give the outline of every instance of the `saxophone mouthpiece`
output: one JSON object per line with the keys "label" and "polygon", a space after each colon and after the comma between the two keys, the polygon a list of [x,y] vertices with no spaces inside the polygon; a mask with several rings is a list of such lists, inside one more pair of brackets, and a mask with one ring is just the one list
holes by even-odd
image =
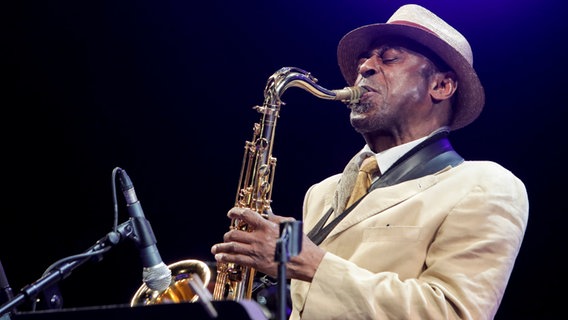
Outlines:
{"label": "saxophone mouthpiece", "polygon": [[361,96],[365,93],[369,91],[363,87],[357,86],[354,86],[350,87],[346,87],[342,89],[336,90],[332,90],[335,94],[334,100],[339,100],[343,102],[351,105],[352,104],[356,104],[358,103]]}

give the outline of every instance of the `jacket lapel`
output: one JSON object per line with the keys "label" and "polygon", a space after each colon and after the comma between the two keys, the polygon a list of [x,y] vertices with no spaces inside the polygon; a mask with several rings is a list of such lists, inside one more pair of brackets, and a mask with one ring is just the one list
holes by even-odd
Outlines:
{"label": "jacket lapel", "polygon": [[[309,232],[308,237],[317,244],[362,220],[379,213],[401,202],[430,187],[437,181],[436,174],[443,170],[460,164],[465,160],[454,151],[447,137],[447,132],[443,131],[436,134],[422,142],[404,155],[371,186],[369,192],[360,200],[349,207],[342,210],[342,206],[338,205],[337,198],[331,203],[326,203],[326,208],[333,208],[332,221],[325,214]],[[341,181],[334,187],[341,188]],[[339,193],[337,188],[335,194]],[[346,178],[342,175],[341,179]],[[372,192],[373,196],[369,197]]]}
{"label": "jacket lapel", "polygon": [[[362,199],[360,203],[356,205],[353,209],[330,233],[324,242],[328,241],[338,234],[358,223],[372,216],[379,214],[384,211],[399,204],[436,184],[438,180],[437,175],[437,174],[425,176],[421,178],[400,183],[393,186],[374,189]],[[450,166],[445,169],[439,172],[448,170]]]}

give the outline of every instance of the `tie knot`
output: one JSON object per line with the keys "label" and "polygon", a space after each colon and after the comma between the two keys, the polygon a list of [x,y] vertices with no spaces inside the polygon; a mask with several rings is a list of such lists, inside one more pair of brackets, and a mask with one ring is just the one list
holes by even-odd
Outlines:
{"label": "tie knot", "polygon": [[347,202],[346,207],[349,207],[359,199],[365,194],[367,193],[372,181],[373,176],[378,170],[378,165],[375,156],[370,156],[362,161],[356,180],[353,186],[352,192]]}
{"label": "tie knot", "polygon": [[365,158],[361,164],[359,171],[365,172],[366,173],[370,175],[374,174],[379,168],[375,156],[370,156],[366,158]]}

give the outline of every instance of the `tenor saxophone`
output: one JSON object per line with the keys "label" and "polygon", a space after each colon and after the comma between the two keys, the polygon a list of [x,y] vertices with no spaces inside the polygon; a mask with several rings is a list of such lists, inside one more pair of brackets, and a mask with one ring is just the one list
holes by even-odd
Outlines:
{"label": "tenor saxophone", "polygon": [[[290,87],[299,87],[322,99],[339,100],[349,105],[358,103],[360,97],[366,90],[361,87],[349,87],[339,90],[328,90],[317,84],[317,79],[307,72],[301,69],[293,67],[284,67],[273,74],[268,80],[264,90],[264,105],[253,107],[261,116],[260,121],[253,125],[253,136],[250,141],[246,141],[235,204],[236,207],[249,208],[260,214],[267,212],[270,208],[273,182],[276,164],[276,159],[273,155],[274,133],[282,104],[281,95]],[[233,263],[217,263],[217,276],[213,296],[215,300],[238,300],[251,298],[255,273],[255,269],[253,268]],[[237,219],[232,219],[230,228],[248,231],[252,231],[247,224]]]}
{"label": "tenor saxophone", "polygon": [[[249,208],[262,215],[270,208],[276,160],[272,153],[274,141],[274,134],[282,103],[281,97],[288,88],[297,87],[305,90],[321,99],[341,101],[351,107],[359,102],[359,98],[368,90],[361,87],[347,87],[337,90],[328,90],[317,84],[317,80],[310,73],[296,67],[283,67],[269,77],[264,90],[264,101],[262,105],[252,108],[261,114],[260,121],[253,125],[253,135],[251,141],[246,141],[235,204],[236,207]],[[202,261],[190,259],[181,261],[168,265],[172,272],[172,281],[168,289],[163,292],[159,292],[149,289],[144,283],[137,291],[131,301],[131,306],[138,305],[146,305],[177,302],[195,302],[199,297],[188,283],[193,277],[199,277],[200,282],[207,288],[212,273],[208,265]],[[213,292],[213,300],[236,300],[251,299],[256,269],[233,263],[217,263],[216,277]],[[233,218],[229,228],[247,231],[253,231],[245,222]]]}

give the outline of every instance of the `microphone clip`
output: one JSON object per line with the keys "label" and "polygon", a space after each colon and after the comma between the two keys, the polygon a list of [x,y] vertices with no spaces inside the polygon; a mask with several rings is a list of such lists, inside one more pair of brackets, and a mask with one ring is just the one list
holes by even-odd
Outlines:
{"label": "microphone clip", "polygon": [[131,235],[130,233],[130,238],[135,242],[137,246],[141,247],[145,247],[156,244],[157,242],[155,235],[149,222],[145,217],[131,217],[129,220],[133,229]]}

